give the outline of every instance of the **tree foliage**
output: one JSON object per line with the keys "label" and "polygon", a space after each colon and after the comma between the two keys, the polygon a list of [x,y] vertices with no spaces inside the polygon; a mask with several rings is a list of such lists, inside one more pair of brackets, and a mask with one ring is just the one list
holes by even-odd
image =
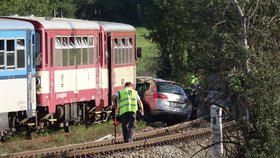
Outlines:
{"label": "tree foliage", "polygon": [[[280,116],[279,88],[280,80],[280,50],[279,46],[280,34],[280,0],[274,0],[161,0],[122,0],[116,1],[108,0],[3,0],[0,3],[0,15],[10,15],[15,14],[22,15],[49,16],[59,16],[122,22],[133,24],[145,24],[150,33],[150,39],[156,43],[159,56],[154,61],[159,67],[157,73],[159,77],[184,83],[195,69],[202,69],[204,77],[217,74],[221,77],[219,88],[228,94],[232,94],[232,108],[235,108],[237,113],[249,109],[249,122],[239,123],[240,138],[233,139],[238,144],[231,156],[254,157],[278,157],[280,153]],[[210,81],[209,85],[218,83]],[[246,39],[247,45],[243,46]]]}
{"label": "tree foliage", "polygon": [[182,32],[186,25],[187,20],[182,15],[185,13],[184,2],[179,0],[174,1],[162,0],[156,0],[154,1],[143,1],[142,4],[145,16],[148,20],[147,21],[147,27],[151,30],[150,35],[151,39],[157,44],[159,53],[158,63],[160,68],[158,72],[158,77],[174,80],[179,80],[178,76],[182,76],[182,81],[186,69],[186,65],[187,57],[186,49],[188,45],[188,37],[185,32]]}
{"label": "tree foliage", "polygon": [[[174,80],[178,81],[189,73],[173,73],[179,71],[185,71],[187,67],[189,72],[196,68],[202,68],[205,76],[213,74],[218,74],[222,77],[221,83],[223,91],[233,93],[232,102],[234,107],[243,107],[236,111],[243,111],[249,108],[249,122],[240,128],[242,132],[241,138],[233,141],[239,141],[240,146],[235,154],[240,156],[255,157],[278,157],[280,148],[279,139],[279,110],[280,106],[279,102],[280,64],[278,59],[280,54],[279,46],[280,34],[279,24],[280,14],[280,2],[276,0],[269,0],[265,1],[259,0],[254,1],[248,0],[242,0],[236,1],[244,15],[239,14],[235,4],[230,0],[226,1],[222,0],[202,0],[198,1],[188,0],[163,1],[155,0],[147,0],[142,3],[147,20],[147,26],[152,32],[151,37],[158,45],[161,59],[160,63],[164,78],[171,76]],[[244,39],[246,38],[248,44],[248,48],[244,48]],[[181,57],[185,57],[183,63]],[[243,21],[245,27],[241,26]]]}
{"label": "tree foliage", "polygon": [[90,19],[111,21],[128,23],[131,24],[139,24],[138,15],[138,4],[137,0],[117,0],[119,1],[111,0],[78,0],[77,4],[78,6],[77,13],[76,11],[76,16],[81,18],[84,19]]}
{"label": "tree foliage", "polygon": [[38,16],[56,16],[73,17],[76,10],[74,0],[2,0],[0,3],[0,15],[5,16],[14,15],[16,14],[22,16],[27,16],[31,15]]}
{"label": "tree foliage", "polygon": [[2,0],[0,3],[0,15],[5,16],[17,14],[23,16],[27,16],[31,15],[38,16],[45,16],[68,17],[73,17],[91,20],[101,20],[121,22],[137,25],[140,21],[139,12],[139,4],[138,0],[121,0],[117,1],[113,0]]}

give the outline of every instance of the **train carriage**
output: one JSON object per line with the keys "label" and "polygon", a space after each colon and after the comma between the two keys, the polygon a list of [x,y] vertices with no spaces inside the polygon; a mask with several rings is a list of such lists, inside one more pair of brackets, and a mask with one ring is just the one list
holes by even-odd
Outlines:
{"label": "train carriage", "polygon": [[26,125],[36,114],[36,100],[35,95],[36,91],[35,84],[35,79],[34,52],[34,28],[31,23],[17,20],[3,19],[0,18],[0,88],[1,86],[0,95],[0,136],[2,140],[5,139],[5,136],[12,131],[22,125]]}
{"label": "train carriage", "polygon": [[[136,37],[135,28],[132,26],[127,24],[111,22],[97,21],[97,22],[101,27],[101,37],[104,42],[102,45],[104,50],[100,51],[107,54],[102,55],[106,58],[101,66],[102,68],[102,78],[104,78],[103,82],[101,82],[101,86],[104,94],[113,94],[123,88],[125,82],[132,82],[134,85],[136,82],[136,63],[135,59],[137,58],[136,45]],[[106,104],[111,102],[110,97],[106,100],[105,98]]]}
{"label": "train carriage", "polygon": [[35,37],[38,41],[35,48],[37,73],[37,101],[38,119],[40,124],[57,121],[63,126],[68,127],[68,122],[73,121],[78,122],[83,121],[87,122],[106,121],[112,109],[111,102],[111,95],[115,92],[123,87],[125,81],[136,82],[136,69],[135,64],[136,55],[135,28],[130,25],[118,23],[81,20],[77,19],[61,18],[25,17],[12,17],[14,18],[29,21],[34,25],[36,31]]}
{"label": "train carriage", "polygon": [[98,64],[99,62],[99,31],[100,27],[96,22],[73,19],[61,18],[51,18],[33,17],[29,18],[21,17],[19,18],[30,21],[35,26],[36,32],[36,38],[40,41],[36,45],[36,56],[37,78],[37,95],[38,117],[41,123],[48,121],[52,122],[57,121],[61,123],[60,125],[68,127],[68,122],[73,121],[78,122],[86,120],[88,116],[86,111],[94,111],[100,101],[99,70]]}
{"label": "train carriage", "polygon": [[[69,123],[77,123],[81,122],[90,123],[107,121],[112,111],[112,102],[111,98],[112,94],[123,88],[124,83],[128,81],[136,84],[136,60],[138,52],[136,52],[136,39],[135,28],[130,25],[120,23],[93,21],[65,18],[25,17],[12,16],[4,18],[22,22],[26,28],[29,23],[30,29],[23,35],[19,34],[15,34],[15,55],[20,55],[23,49],[26,55],[24,65],[26,69],[21,68],[22,63],[14,64],[14,72],[11,71],[12,67],[7,61],[11,60],[11,50],[5,51],[12,46],[1,46],[4,50],[0,50],[0,69],[6,72],[0,74],[4,76],[7,72],[11,73],[9,77],[5,76],[0,78],[18,79],[12,73],[21,74],[18,76],[25,76],[26,84],[25,94],[27,97],[26,102],[17,102],[33,109],[31,114],[29,109],[25,109],[28,117],[23,121],[37,125],[35,129],[47,127],[51,125],[56,126],[65,127],[66,132],[69,131]],[[9,83],[9,87],[1,93],[8,92],[20,86],[13,86]],[[36,106],[36,116],[33,122],[29,122],[29,117],[34,116]],[[6,37],[1,35],[2,41],[3,45],[7,44]],[[14,63],[16,63],[20,56],[14,56]],[[36,68],[36,95],[35,92],[35,66]],[[20,111],[22,107],[20,104],[16,111]],[[2,26],[8,30],[13,27]],[[7,95],[5,93],[3,100],[5,100]],[[7,108],[2,111],[7,113]],[[1,52],[3,58],[1,61]],[[20,73],[25,72],[25,74]]]}

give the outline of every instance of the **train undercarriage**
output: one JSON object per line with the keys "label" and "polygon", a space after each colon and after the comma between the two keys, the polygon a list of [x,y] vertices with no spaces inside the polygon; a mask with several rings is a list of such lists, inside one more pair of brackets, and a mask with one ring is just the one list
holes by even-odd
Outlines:
{"label": "train undercarriage", "polygon": [[71,132],[70,127],[72,125],[83,124],[87,126],[98,123],[102,123],[107,121],[111,118],[112,110],[112,106],[108,106],[103,108],[100,108],[96,106],[94,101],[89,101],[85,102],[82,102],[59,105],[56,106],[56,113],[48,113],[48,107],[37,107],[37,113],[35,117],[28,118],[25,111],[5,113],[0,115],[0,120],[1,124],[0,131],[0,136],[1,142],[7,141],[12,134],[19,133],[26,133],[26,139],[31,139],[34,132],[46,129],[55,130],[59,129],[64,128],[64,131],[68,133]]}

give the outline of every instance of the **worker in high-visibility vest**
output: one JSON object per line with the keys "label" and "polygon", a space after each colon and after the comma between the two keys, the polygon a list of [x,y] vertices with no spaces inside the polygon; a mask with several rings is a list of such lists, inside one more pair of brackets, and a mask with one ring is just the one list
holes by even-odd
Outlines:
{"label": "worker in high-visibility vest", "polygon": [[190,99],[191,101],[193,106],[192,107],[191,119],[196,119],[197,117],[197,113],[200,112],[200,108],[199,106],[203,104],[200,104],[199,93],[199,89],[201,89],[201,76],[202,78],[201,73],[201,69],[196,69],[192,75],[190,76],[190,80],[189,80],[191,91],[189,100]]}
{"label": "worker in high-visibility vest", "polygon": [[139,105],[142,116],[144,115],[144,110],[143,105],[138,94],[136,90],[133,89],[133,86],[131,82],[126,82],[125,84],[125,88],[121,90],[114,94],[112,98],[115,103],[114,105],[118,106],[115,108],[117,112],[114,114],[120,116],[120,120],[122,124],[122,129],[124,142],[129,142],[133,141],[133,134],[136,127],[136,116],[138,108],[138,104]]}
{"label": "worker in high-visibility vest", "polygon": [[194,74],[191,75],[190,80],[191,87],[196,89],[199,88],[201,80],[202,74],[201,73],[201,69],[196,69],[198,70],[195,70]]}

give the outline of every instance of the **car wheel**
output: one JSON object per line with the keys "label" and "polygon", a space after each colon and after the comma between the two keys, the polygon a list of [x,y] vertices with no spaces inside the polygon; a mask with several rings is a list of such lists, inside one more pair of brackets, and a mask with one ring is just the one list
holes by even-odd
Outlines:
{"label": "car wheel", "polygon": [[144,120],[148,123],[152,122],[153,120],[151,115],[151,111],[149,107],[150,106],[144,105]]}

